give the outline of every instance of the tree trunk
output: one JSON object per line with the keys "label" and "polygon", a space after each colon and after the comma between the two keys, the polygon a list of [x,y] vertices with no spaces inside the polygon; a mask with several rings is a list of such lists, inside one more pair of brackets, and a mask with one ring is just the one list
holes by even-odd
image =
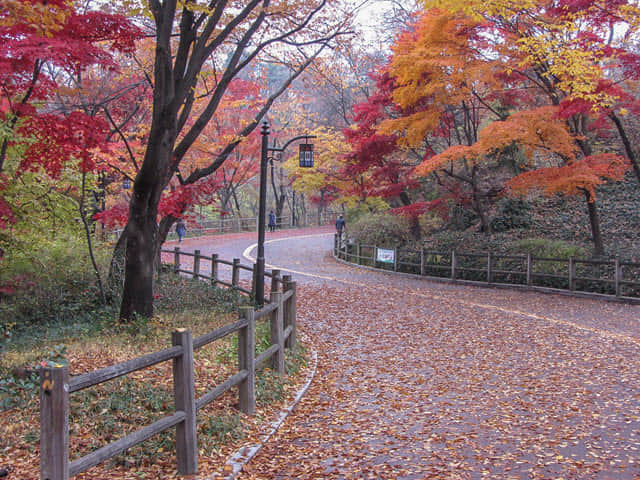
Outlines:
{"label": "tree trunk", "polygon": [[275,201],[275,213],[279,227],[282,227],[281,222],[282,215],[286,198],[284,190],[283,181],[283,172],[280,168],[280,177],[279,193],[275,180],[275,171],[274,166],[272,161],[271,166],[271,181],[274,199]]}
{"label": "tree trunk", "polygon": [[597,211],[597,206],[595,200],[591,196],[589,192],[585,190],[584,193],[587,204],[592,236],[594,244],[595,255],[600,256],[604,255],[604,248],[599,221],[599,217]]}
{"label": "tree trunk", "polygon": [[[593,243],[594,243],[594,251],[596,256],[604,255],[604,247],[601,232],[597,208],[596,199],[587,190],[583,190],[587,206]],[[592,149],[590,144],[585,137],[577,140],[578,145],[585,156],[590,156],[592,153]]]}
{"label": "tree trunk", "polygon": [[172,227],[178,219],[170,215],[167,216],[162,218],[158,228],[157,243],[157,248],[155,254],[155,267],[157,272],[161,273],[162,264],[161,255],[161,250]]}
{"label": "tree trunk", "polygon": [[[170,120],[152,130],[149,136],[148,146],[143,164],[135,179],[129,212],[129,220],[127,226],[125,262],[125,278],[120,313],[120,319],[131,320],[136,313],[148,319],[154,315],[153,300],[154,273],[158,249],[159,250],[157,217],[160,198],[167,181],[167,176],[175,135]],[[149,156],[154,161],[146,161]]]}
{"label": "tree trunk", "polygon": [[481,226],[481,231],[487,235],[492,235],[491,226],[487,212],[482,203],[481,194],[477,182],[477,167],[473,165],[470,178],[471,179],[472,195],[472,202],[473,208],[480,220]]}
{"label": "tree trunk", "polygon": [[640,166],[637,158],[634,152],[630,141],[626,133],[624,126],[618,116],[613,112],[610,116],[616,126],[624,147],[627,156],[632,166],[637,179],[640,185]]}
{"label": "tree trunk", "polygon": [[127,235],[125,261],[125,278],[120,313],[120,318],[129,320],[133,318],[136,313],[150,319],[154,315],[153,302],[153,285],[156,251],[157,225],[155,219],[155,212],[144,215],[135,221],[129,220],[130,233]]}
{"label": "tree trunk", "polygon": [[297,226],[297,222],[296,201],[296,192],[294,189],[292,192],[292,197],[291,206],[290,211],[291,209],[291,224],[292,228]]}

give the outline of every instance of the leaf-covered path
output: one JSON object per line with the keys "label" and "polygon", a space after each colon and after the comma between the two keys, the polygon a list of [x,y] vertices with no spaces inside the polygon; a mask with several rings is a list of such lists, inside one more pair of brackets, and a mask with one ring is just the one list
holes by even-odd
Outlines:
{"label": "leaf-covered path", "polygon": [[640,307],[551,295],[448,285],[361,270],[335,262],[329,254],[331,237],[314,235],[267,243],[267,263],[292,270],[299,285],[299,308],[301,328],[319,354],[318,372],[311,388],[292,415],[239,477],[245,479],[309,479],[330,478],[421,479],[425,478],[470,479],[639,479],[640,471]]}

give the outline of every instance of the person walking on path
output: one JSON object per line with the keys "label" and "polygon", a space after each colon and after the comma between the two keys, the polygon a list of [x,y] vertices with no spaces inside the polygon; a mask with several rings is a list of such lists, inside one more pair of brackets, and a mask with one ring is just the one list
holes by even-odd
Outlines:
{"label": "person walking on path", "polygon": [[176,232],[178,236],[179,243],[180,243],[182,239],[186,234],[186,225],[183,219],[179,219],[176,225]]}
{"label": "person walking on path", "polygon": [[336,230],[339,236],[342,236],[342,233],[345,227],[345,220],[344,220],[342,215],[338,215],[340,216],[336,219],[335,226],[336,224]]}
{"label": "person walking on path", "polygon": [[270,233],[271,232],[274,232],[276,225],[276,217],[273,211],[270,211],[269,216],[268,224]]}

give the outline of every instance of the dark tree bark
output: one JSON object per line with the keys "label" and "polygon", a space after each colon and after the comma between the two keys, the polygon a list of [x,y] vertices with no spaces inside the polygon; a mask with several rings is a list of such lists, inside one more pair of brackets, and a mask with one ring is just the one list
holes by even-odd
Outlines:
{"label": "dark tree bark", "polygon": [[[156,39],[153,79],[154,90],[151,126],[144,158],[134,182],[125,237],[126,245],[124,286],[120,314],[122,319],[131,319],[136,313],[148,317],[153,316],[153,292],[154,270],[159,248],[173,222],[170,218],[163,222],[160,231],[157,222],[158,208],[163,190],[175,175],[182,185],[192,184],[216,171],[244,138],[256,128],[272,104],[329,43],[344,32],[341,25],[323,27],[315,19],[326,6],[326,0],[320,0],[305,12],[286,12],[278,19],[277,14],[269,10],[270,0],[249,0],[239,9],[223,0],[211,2],[206,12],[198,11],[191,0],[184,1],[179,15],[177,0],[150,0],[149,5],[154,19]],[[185,178],[179,174],[180,163],[218,108],[231,82],[266,49],[283,43],[299,52],[307,51],[306,58],[290,69],[290,76],[266,99],[253,120],[239,131],[235,140],[228,144],[207,166],[194,170]],[[221,47],[228,53],[224,69],[207,97],[206,104],[194,115],[195,93],[203,66]],[[282,21],[280,29],[274,29],[266,21],[268,15],[274,16],[271,20]],[[312,23],[315,39],[298,38],[298,34],[310,32]],[[290,19],[289,29],[283,28]]]}
{"label": "dark tree bark", "polygon": [[620,119],[615,113],[610,113],[610,117],[614,123],[619,134],[625,150],[626,155],[630,162],[634,171],[634,173],[640,185],[640,165],[637,156],[634,151],[632,147],[631,142],[627,136],[625,128]]}
{"label": "dark tree bark", "polygon": [[588,191],[584,191],[585,199],[587,203],[587,206],[591,229],[592,237],[594,244],[594,252],[596,256],[600,256],[604,255],[604,244],[601,233],[596,203]]}

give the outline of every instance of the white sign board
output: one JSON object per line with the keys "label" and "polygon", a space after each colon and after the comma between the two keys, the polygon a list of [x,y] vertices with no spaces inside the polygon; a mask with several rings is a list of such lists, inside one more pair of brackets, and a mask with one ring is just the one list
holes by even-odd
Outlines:
{"label": "white sign board", "polygon": [[392,249],[385,249],[377,248],[376,258],[378,262],[387,263],[394,263],[395,251]]}

